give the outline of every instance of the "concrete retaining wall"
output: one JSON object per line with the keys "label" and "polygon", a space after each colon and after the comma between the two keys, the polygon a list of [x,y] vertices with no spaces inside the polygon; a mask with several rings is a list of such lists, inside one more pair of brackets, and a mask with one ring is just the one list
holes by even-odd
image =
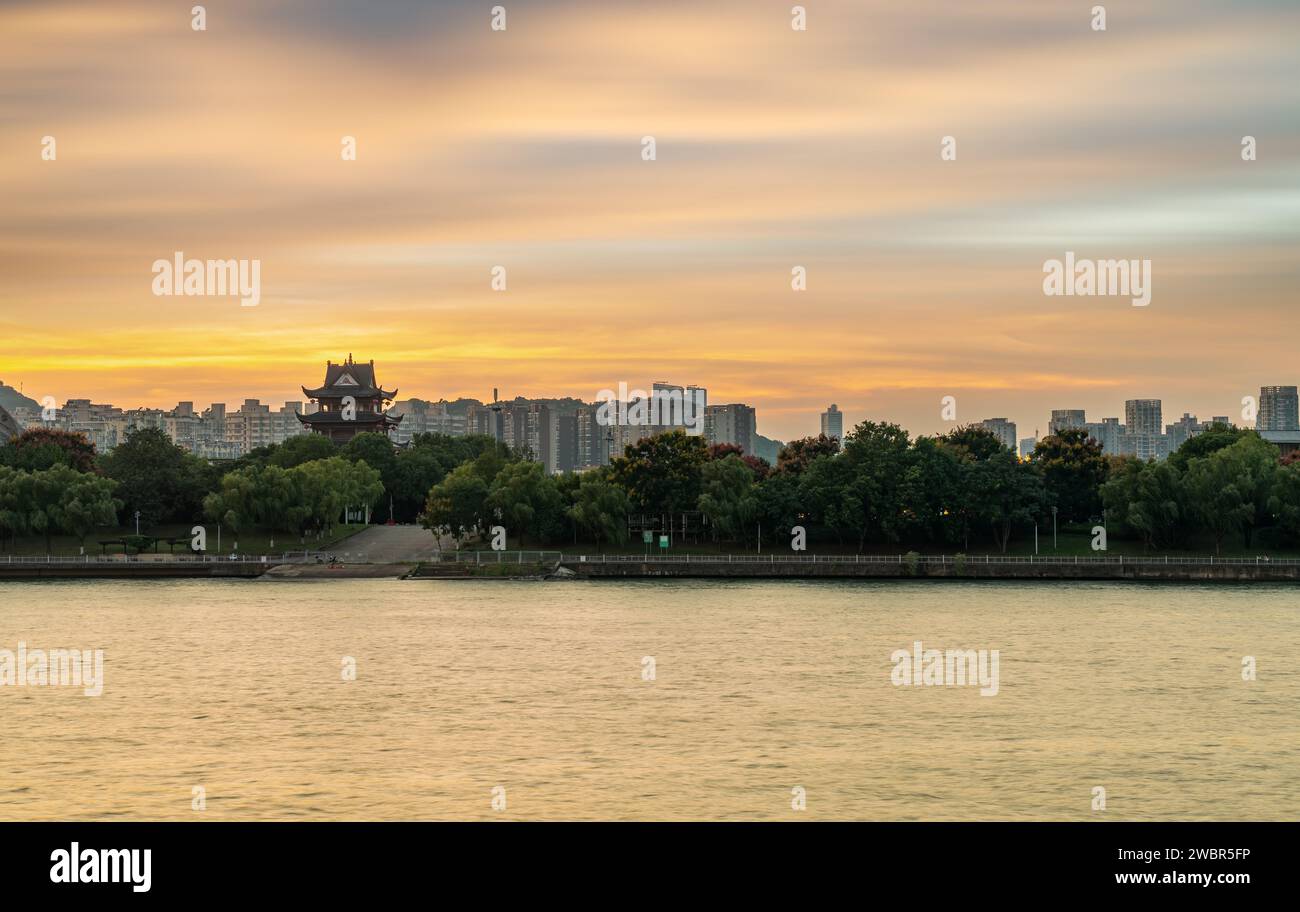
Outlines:
{"label": "concrete retaining wall", "polygon": [[835,578],[920,579],[1070,579],[1095,580],[1267,582],[1300,582],[1300,565],[1245,564],[1150,564],[988,563],[969,561],[964,564],[920,564],[911,569],[905,564],[886,562],[838,563],[831,562],[793,563],[750,561],[739,563],[713,562],[668,563],[646,562],[565,562],[561,564],[579,576],[587,578],[782,578],[805,579]]}

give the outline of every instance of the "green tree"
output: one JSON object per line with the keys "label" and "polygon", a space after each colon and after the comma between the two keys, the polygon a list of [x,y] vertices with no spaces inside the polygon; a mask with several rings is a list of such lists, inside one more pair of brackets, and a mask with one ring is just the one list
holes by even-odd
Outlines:
{"label": "green tree", "polygon": [[615,458],[611,464],[611,478],[624,489],[636,509],[651,512],[678,512],[694,509],[699,499],[702,471],[707,458],[706,446],[702,438],[677,430],[648,437],[625,448],[625,455]]}
{"label": "green tree", "polygon": [[1046,437],[1038,442],[1031,458],[1042,477],[1051,503],[1058,507],[1060,519],[1065,522],[1086,522],[1099,515],[1102,506],[1099,491],[1107,478],[1109,462],[1102,454],[1102,446],[1082,428],[1066,428]]}
{"label": "green tree", "polygon": [[[1275,517],[1279,528],[1292,544],[1300,543],[1300,462],[1292,462],[1279,466],[1274,479],[1274,488],[1270,496],[1270,509]],[[4,514],[0,511],[0,524]],[[0,492],[4,483],[0,480]]]}
{"label": "green tree", "polygon": [[1113,530],[1118,533],[1135,532],[1140,536],[1146,549],[1179,547],[1184,543],[1191,526],[1187,490],[1181,473],[1168,462],[1148,462],[1134,458],[1126,458],[1115,463],[1110,472],[1110,476],[1099,492],[1105,508],[1108,532]]}
{"label": "green tree", "polygon": [[708,462],[702,469],[702,491],[698,503],[698,508],[714,528],[725,540],[745,543],[751,530],[755,532],[754,521],[759,512],[754,473],[737,454]]}
{"label": "green tree", "polygon": [[510,533],[516,533],[521,547],[525,542],[525,537],[530,534],[542,539],[553,535],[563,515],[563,511],[558,490],[539,462],[520,462],[509,463],[499,471],[493,481],[486,502],[487,509],[500,520]]}
{"label": "green tree", "polygon": [[1193,514],[1201,527],[1211,534],[1215,543],[1215,553],[1220,555],[1223,542],[1228,535],[1237,533],[1243,529],[1251,509],[1227,472],[1227,463],[1208,459],[1194,460],[1186,476],[1187,488],[1193,508]]}
{"label": "green tree", "polygon": [[112,494],[117,484],[110,479],[87,473],[79,472],[68,466],[59,465],[47,471],[55,473],[54,480],[61,490],[59,509],[59,527],[65,532],[77,538],[79,545],[84,549],[85,539],[96,527],[116,525],[117,519],[116,511],[119,503]]}
{"label": "green tree", "polygon": [[122,503],[127,521],[139,510],[142,528],[164,521],[190,521],[201,513],[204,496],[216,487],[218,471],[204,461],[190,455],[171,441],[163,431],[155,428],[144,428],[133,431],[124,442],[100,460],[104,474],[118,482],[117,494]]}
{"label": "green tree", "polygon": [[1253,431],[1235,428],[1222,424],[1214,424],[1209,428],[1191,437],[1186,441],[1172,454],[1167,458],[1170,465],[1180,472],[1186,472],[1192,459],[1207,457],[1217,451],[1232,445],[1245,436],[1254,435]]}
{"label": "green tree", "polygon": [[293,468],[306,462],[329,458],[339,454],[337,445],[329,438],[321,434],[307,433],[290,437],[280,444],[270,449],[267,460],[268,464],[287,469]]}
{"label": "green tree", "polygon": [[817,459],[824,456],[835,456],[840,450],[840,441],[836,438],[828,437],[822,433],[815,437],[799,438],[788,443],[779,451],[776,472],[799,475],[804,471]]}
{"label": "green tree", "polygon": [[811,514],[800,495],[800,477],[793,473],[774,472],[760,481],[755,492],[756,513],[755,522],[762,526],[763,541],[789,545],[793,527],[802,524],[807,532]]}
{"label": "green tree", "polygon": [[961,515],[962,455],[969,451],[948,446],[931,436],[916,439],[910,454],[901,489],[906,516],[915,532],[931,542],[968,539],[971,516]]}
{"label": "green tree", "polygon": [[[62,493],[60,484],[62,480],[61,474],[54,469],[42,471],[19,473],[20,502],[26,510],[26,526],[31,532],[42,535],[45,541],[47,554],[52,551],[52,535],[59,530],[62,518],[60,509]],[[73,471],[64,466],[65,471]]]}
{"label": "green tree", "polygon": [[5,465],[0,465],[0,544],[7,540],[14,540],[18,536],[26,533],[26,509],[22,502],[23,492],[20,486],[19,477],[24,474]]}
{"label": "green tree", "polygon": [[981,513],[990,526],[1000,551],[1005,554],[1011,534],[1015,528],[1027,525],[1043,514],[1047,504],[1047,495],[1041,478],[1031,465],[1019,462],[1009,448],[1002,448],[1000,452],[981,462],[974,463],[970,477]]}
{"label": "green tree", "polygon": [[356,435],[340,449],[340,455],[354,463],[363,462],[379,472],[382,486],[374,501],[368,504],[374,512],[383,515],[387,514],[389,503],[385,494],[395,494],[398,482],[397,475],[397,452],[391,440],[385,433],[367,432]]}
{"label": "green tree", "polygon": [[995,435],[986,428],[978,425],[964,425],[956,428],[939,438],[940,443],[952,451],[966,462],[976,463],[985,461],[991,458],[1002,450],[1007,449]]}
{"label": "green tree", "polygon": [[579,485],[569,513],[577,528],[593,540],[599,552],[602,543],[607,542],[620,546],[628,541],[628,518],[629,501],[624,490],[610,481],[607,470],[603,467],[579,475]]}
{"label": "green tree", "polygon": [[291,532],[301,532],[309,514],[302,494],[299,478],[292,470],[271,464],[254,471],[252,475],[253,487],[250,507],[257,524],[264,529]]}
{"label": "green tree", "polygon": [[383,488],[379,473],[364,461],[352,462],[341,456],[304,463],[291,470],[300,491],[304,521],[327,535],[340,519],[344,508],[359,508],[375,502],[382,492]]}
{"label": "green tree", "polygon": [[237,534],[245,528],[252,528],[256,521],[255,496],[255,477],[258,470],[252,466],[244,469],[227,473],[222,478],[218,489],[205,497],[203,509],[205,517]]}
{"label": "green tree", "polygon": [[971,534],[977,526],[987,524],[993,533],[994,543],[1004,552],[1013,528],[1032,521],[1042,505],[1038,499],[1042,492],[1041,482],[1032,467],[1018,462],[1014,453],[985,428],[978,426],[963,426],[938,438],[938,446],[953,458],[957,468],[946,493],[949,504],[946,508],[950,534],[962,541],[963,550],[969,550]]}
{"label": "green tree", "polygon": [[843,544],[847,535],[858,541],[864,540],[867,529],[867,518],[862,511],[855,487],[855,467],[844,457],[823,455],[811,461],[801,473],[777,472],[781,475],[797,479],[797,500],[802,507],[802,511],[814,524],[825,528],[834,534],[838,543]]}
{"label": "green tree", "polygon": [[841,458],[851,472],[851,481],[846,492],[848,500],[844,507],[859,515],[852,523],[859,536],[859,552],[863,549],[868,538],[891,542],[899,540],[907,524],[903,501],[903,482],[908,464],[910,443],[907,432],[897,425],[866,421],[858,425],[848,437]]}
{"label": "green tree", "polygon": [[446,476],[448,469],[433,450],[428,448],[411,447],[398,452],[388,491],[391,496],[395,520],[402,522],[414,521],[422,510],[429,490]]}
{"label": "green tree", "polygon": [[1277,448],[1263,440],[1255,433],[1240,435],[1234,443],[1213,451],[1207,456],[1194,458],[1188,463],[1186,481],[1194,516],[1214,536],[1217,554],[1225,537],[1236,532],[1242,533],[1245,546],[1251,546],[1254,529],[1270,520],[1270,499],[1276,495]]}
{"label": "green tree", "polygon": [[489,493],[489,486],[471,462],[466,462],[455,469],[430,489],[420,523],[438,536],[450,536],[459,548],[463,541],[481,530],[488,510],[486,503]]}

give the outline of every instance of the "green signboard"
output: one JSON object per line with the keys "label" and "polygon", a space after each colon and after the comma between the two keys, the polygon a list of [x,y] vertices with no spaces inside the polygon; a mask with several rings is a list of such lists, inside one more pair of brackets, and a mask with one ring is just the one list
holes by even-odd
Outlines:
{"label": "green signboard", "polygon": [[648,530],[643,531],[643,541],[645,544],[649,544],[653,543],[653,532]]}
{"label": "green signboard", "polygon": [[659,545],[661,549],[667,549],[669,546],[669,537],[666,535],[661,535],[659,539]]}

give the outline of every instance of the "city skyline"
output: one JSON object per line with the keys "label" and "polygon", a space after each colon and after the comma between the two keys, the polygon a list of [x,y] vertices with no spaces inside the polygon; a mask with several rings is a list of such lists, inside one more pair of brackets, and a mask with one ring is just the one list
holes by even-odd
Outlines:
{"label": "city skyline", "polygon": [[[1170,409],[1166,412],[1161,398],[1130,398],[1123,401],[1123,409],[1052,408],[1041,422],[1023,423],[1005,416],[963,417],[942,421],[937,431],[918,430],[897,422],[914,437],[941,434],[961,426],[983,426],[1014,451],[1019,451],[1024,440],[1041,437],[1066,427],[1085,427],[1095,432],[1091,435],[1111,448],[1107,435],[1096,430],[1101,427],[1118,432],[1164,437],[1170,429],[1177,429],[1177,443],[1187,438],[1190,418],[1204,425],[1215,422],[1262,430],[1294,431],[1300,427],[1296,419],[1297,408],[1296,385],[1262,385],[1250,395],[1251,407],[1259,412],[1259,420],[1246,420],[1244,405],[1239,414]],[[195,417],[220,406],[223,417],[232,403],[238,410],[251,409],[261,413],[291,417],[295,408],[306,414],[313,412],[312,401],[306,398],[245,396],[211,401],[204,410],[196,399],[180,399],[174,405],[158,404],[132,407],[80,395],[56,403],[60,410],[70,402],[109,406],[126,413],[149,412],[171,413],[186,406]],[[709,411],[740,406],[749,409],[753,428],[746,433],[782,443],[826,432],[828,414],[841,421],[845,436],[862,421],[888,422],[887,418],[870,415],[851,420],[835,402],[819,413],[808,415],[803,432],[787,435],[767,434],[761,424],[762,408],[749,401],[724,402],[710,395]],[[537,396],[507,393],[498,400],[503,406],[516,402],[551,402],[574,401],[593,407],[606,400],[607,389],[590,396],[563,390]],[[391,401],[400,414],[404,405],[418,401],[432,405],[468,401],[488,408],[494,399],[475,396],[424,396],[412,394]],[[638,389],[623,382],[625,388],[654,395],[669,390],[698,389],[703,395],[709,388],[707,383],[682,387],[662,380]],[[1177,448],[1173,441],[1161,456]],[[8,384],[0,377],[0,389]]]}

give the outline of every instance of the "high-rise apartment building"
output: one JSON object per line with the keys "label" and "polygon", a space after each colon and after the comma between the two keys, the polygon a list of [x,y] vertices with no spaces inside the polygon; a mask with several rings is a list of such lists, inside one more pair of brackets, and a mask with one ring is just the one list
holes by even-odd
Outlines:
{"label": "high-rise apartment building", "polygon": [[1085,409],[1062,409],[1052,411],[1049,426],[1049,434],[1053,435],[1062,429],[1083,427],[1086,422]]}
{"label": "high-rise apartment building", "polygon": [[1015,451],[1017,446],[1017,427],[1015,423],[1003,418],[991,418],[980,421],[979,426],[993,434],[1005,448]]}
{"label": "high-rise apartment building", "polygon": [[740,446],[745,455],[754,455],[754,447],[756,431],[756,413],[752,407],[741,404],[707,406],[705,413],[705,436],[709,445],[728,443]]}
{"label": "high-rise apartment building", "polygon": [[1300,400],[1296,386],[1268,386],[1261,387],[1258,408],[1256,431],[1285,431],[1300,430]]}
{"label": "high-rise apartment building", "polygon": [[827,437],[843,440],[843,414],[838,408],[836,404],[831,404],[827,410],[821,414],[820,433]]}
{"label": "high-rise apartment building", "polygon": [[1142,434],[1151,435],[1161,435],[1163,430],[1161,410],[1162,406],[1161,399],[1135,399],[1125,401],[1125,421],[1126,433],[1132,435]]}
{"label": "high-rise apartment building", "polygon": [[404,417],[396,432],[395,440],[399,446],[406,446],[418,434],[428,433],[456,437],[466,436],[468,426],[468,416],[464,412],[451,409],[450,404],[444,400],[433,402],[417,399],[398,401],[389,409],[389,414]]}
{"label": "high-rise apartment building", "polygon": [[703,417],[707,408],[707,389],[693,385],[682,386],[656,380],[653,385],[649,406],[648,420],[654,434],[679,429],[697,435],[703,431]]}
{"label": "high-rise apartment building", "polygon": [[1208,428],[1207,424],[1200,422],[1196,416],[1185,412],[1179,420],[1165,427],[1165,436],[1167,440],[1167,450],[1171,453],[1177,450],[1190,439]]}
{"label": "high-rise apartment building", "polygon": [[1109,455],[1118,455],[1121,451],[1121,437],[1124,431],[1118,417],[1105,418],[1100,422],[1085,422],[1083,427],[1088,433],[1101,447],[1104,454]]}

